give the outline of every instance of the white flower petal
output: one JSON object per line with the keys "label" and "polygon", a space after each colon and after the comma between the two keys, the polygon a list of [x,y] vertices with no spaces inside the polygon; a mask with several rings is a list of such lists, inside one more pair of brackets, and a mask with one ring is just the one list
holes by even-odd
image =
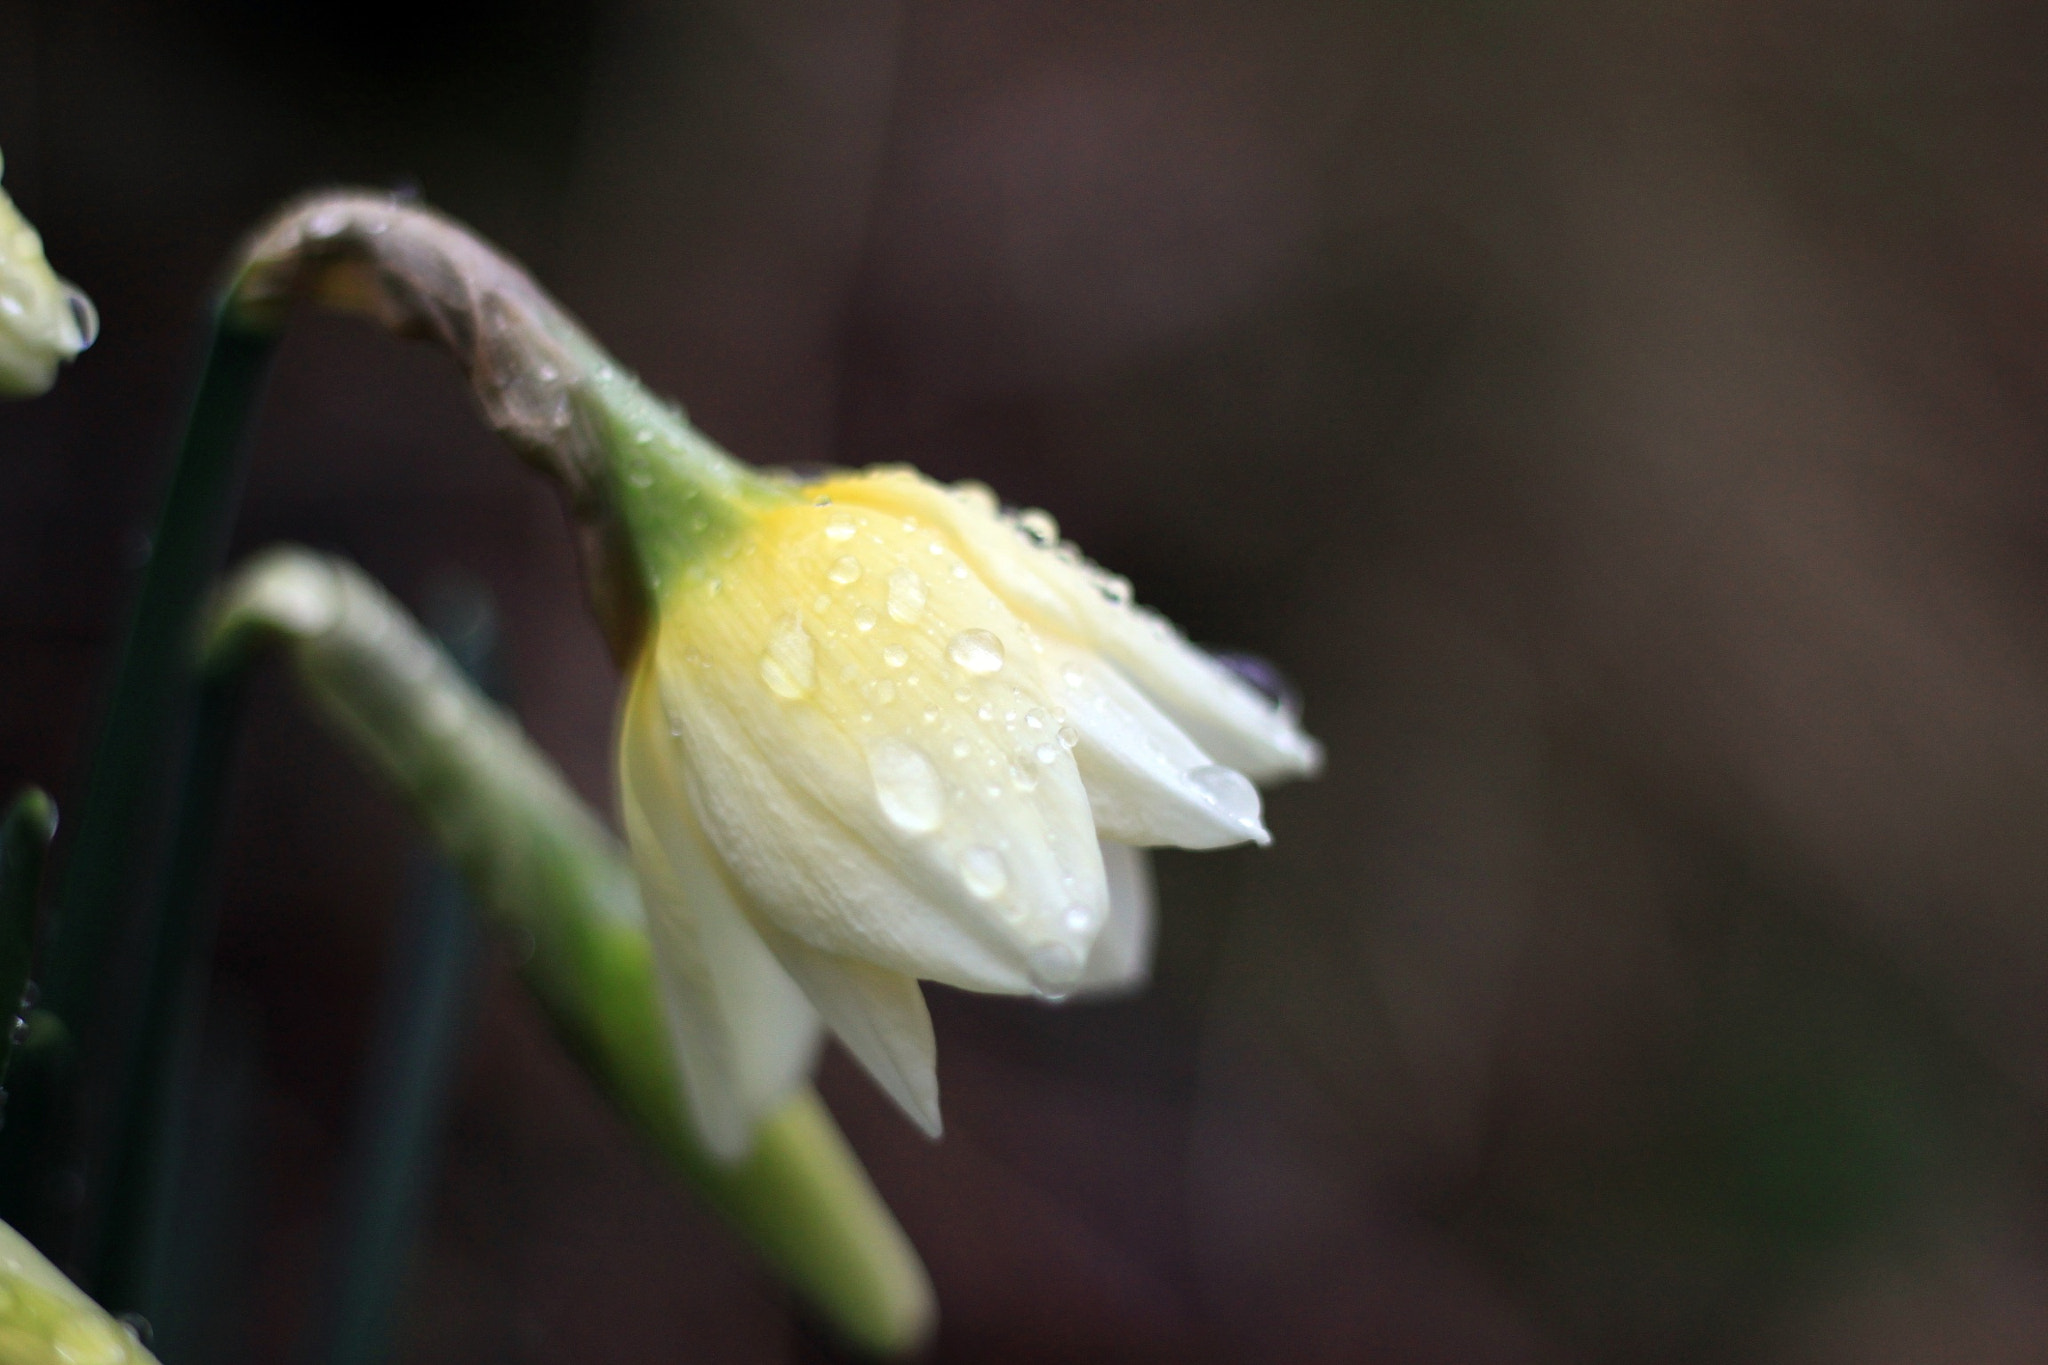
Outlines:
{"label": "white flower petal", "polygon": [[1315,775],[1323,762],[1320,745],[1300,729],[1294,718],[1205,652],[1192,645],[1162,617],[1144,609],[1099,598],[1081,605],[1096,649],[1117,666],[1218,763],[1265,783]]}
{"label": "white flower petal", "polygon": [[[948,779],[933,749],[889,737],[862,754],[841,731],[813,713],[791,707],[772,757],[720,697],[696,693],[676,704],[690,758],[687,780],[718,846],[757,914],[827,953],[869,961],[897,972],[997,994],[1056,993],[1070,986],[1107,911],[1107,892],[1085,792],[1070,755],[1061,747],[1054,763],[1033,763],[1034,792],[1016,792],[1006,771],[995,775],[996,797]],[[935,827],[906,833],[885,808],[880,788],[899,778],[890,765],[909,767],[934,791],[944,814]]]}
{"label": "white flower petal", "polygon": [[719,1158],[738,1161],[750,1149],[754,1127],[805,1079],[815,1060],[820,1035],[818,1015],[744,916],[675,776],[673,747],[653,684],[642,677],[631,690],[621,741],[622,806],[637,871],[670,1031],[691,1115],[707,1147]]}
{"label": "white flower petal", "polygon": [[1079,737],[1074,753],[1101,837],[1127,844],[1209,849],[1251,840],[1264,845],[1271,840],[1260,819],[1260,802],[1255,788],[1241,774],[1217,764],[1110,664],[1076,646],[1047,640],[1044,663],[1048,689]]}
{"label": "white flower petal", "polygon": [[1102,848],[1110,892],[1110,918],[1092,948],[1079,991],[1091,995],[1121,994],[1142,988],[1150,977],[1155,927],[1155,895],[1149,852],[1125,845],[1105,841]]}
{"label": "white flower petal", "polygon": [[1001,515],[986,490],[974,485],[950,490],[906,469],[880,469],[863,478],[834,481],[834,496],[920,517],[947,528],[976,573],[1020,615],[1047,635],[1063,637],[1112,661],[1217,762],[1263,782],[1313,775],[1321,766],[1321,747],[1301,730],[1293,716],[1187,640],[1164,619],[1131,603],[1128,582],[1095,567],[1067,545],[1038,543],[1019,523]]}
{"label": "white flower petal", "polygon": [[764,926],[763,933],[791,975],[801,984],[835,1034],[882,1088],[929,1137],[938,1138],[942,1131],[936,1071],[936,1045],[932,1025],[918,981],[912,976],[820,951],[794,937]]}

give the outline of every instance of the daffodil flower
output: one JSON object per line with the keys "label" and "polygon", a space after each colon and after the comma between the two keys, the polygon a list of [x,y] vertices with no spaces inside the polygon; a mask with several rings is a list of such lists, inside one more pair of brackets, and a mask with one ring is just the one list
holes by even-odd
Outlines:
{"label": "daffodil flower", "polygon": [[51,388],[59,363],[71,360],[93,342],[97,333],[97,317],[90,302],[80,290],[54,274],[46,259],[41,238],[4,192],[0,192],[0,397],[33,397]]}
{"label": "daffodil flower", "polygon": [[586,531],[586,562],[600,616],[630,679],[618,739],[622,805],[692,1116],[711,1152],[738,1159],[758,1126],[808,1075],[825,1024],[927,1133],[940,1132],[934,1037],[918,982],[1049,999],[1135,983],[1148,968],[1151,907],[1144,847],[1212,848],[1267,840],[1256,784],[1314,772],[1320,753],[1292,715],[1133,601],[1129,584],[1083,559],[1042,512],[1010,514],[980,485],[940,486],[905,468],[880,468],[807,483],[753,469],[725,454],[617,366],[522,272],[448,220],[380,196],[328,195],[293,206],[252,240],[229,315],[269,328],[293,298],[317,297],[440,341],[464,362],[485,415],[517,448],[558,478]]}
{"label": "daffodil flower", "polygon": [[706,1138],[729,1151],[743,1148],[750,1125],[809,1065],[814,1009],[915,1122],[936,1136],[940,1128],[933,1034],[918,981],[1050,999],[1131,982],[1145,971],[1151,906],[1141,847],[1210,848],[1268,840],[1254,782],[1312,773],[1319,753],[1290,716],[1131,600],[1129,587],[1063,544],[1045,514],[1006,515],[982,486],[941,487],[904,468],[835,476],[754,505],[717,549],[696,554],[662,585],[652,635],[633,674],[620,743],[625,815],[672,983],[677,1032]]}

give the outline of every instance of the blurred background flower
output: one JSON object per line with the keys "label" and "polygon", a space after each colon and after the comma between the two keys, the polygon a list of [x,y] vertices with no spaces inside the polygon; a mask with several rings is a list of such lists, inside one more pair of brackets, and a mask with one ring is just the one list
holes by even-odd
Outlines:
{"label": "blurred background flower", "polygon": [[53,384],[58,364],[71,360],[95,340],[98,324],[92,304],[80,290],[53,274],[38,234],[0,190],[0,397],[19,398],[39,395]]}
{"label": "blurred background flower", "polygon": [[[833,1054],[820,1084],[930,1265],[945,1309],[938,1359],[2023,1361],[2048,1333],[2043,1173],[2048,773],[2047,247],[2042,216],[2047,19],[2017,4],[1558,6],[1528,0],[1146,5],[417,0],[401,4],[16,0],[0,8],[0,128],[9,190],[109,316],[109,335],[52,396],[0,413],[0,787],[74,771],[197,346],[200,304],[233,240],[278,200],[318,181],[412,182],[525,260],[606,343],[729,448],[775,463],[906,461],[1040,507],[1195,636],[1281,659],[1312,701],[1328,775],[1269,800],[1273,849],[1160,858],[1161,956],[1147,995],[1081,1011],[936,992],[949,1137],[933,1149]],[[277,1358],[293,1342],[316,1274],[369,992],[412,844],[407,823],[270,682],[240,782],[204,1071],[225,1275],[244,1310],[219,1359]],[[640,1361],[673,1352],[679,1320],[703,1361],[816,1358],[765,1275],[649,1167],[561,1058],[500,959],[487,979],[401,1344],[405,1358]],[[522,719],[593,804],[607,799],[614,682],[550,494],[502,457],[442,358],[329,318],[294,329],[260,434],[245,543],[290,537],[349,553],[406,597],[451,563],[483,573],[502,603]]]}

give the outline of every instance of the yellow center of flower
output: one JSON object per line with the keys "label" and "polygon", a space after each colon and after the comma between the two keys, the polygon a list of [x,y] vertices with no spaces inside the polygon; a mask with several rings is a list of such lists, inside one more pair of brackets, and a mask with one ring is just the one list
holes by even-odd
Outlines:
{"label": "yellow center of flower", "polygon": [[[664,594],[656,643],[658,666],[674,732],[702,771],[706,820],[732,849],[762,836],[763,804],[742,810],[731,791],[752,782],[731,756],[752,750],[797,805],[820,804],[864,846],[898,848],[910,879],[937,903],[964,887],[1054,978],[1079,972],[1079,943],[1098,926],[1104,902],[1086,795],[1069,751],[1078,737],[1048,697],[1040,672],[1041,642],[968,565],[944,528],[889,510],[832,500],[829,483],[807,500],[762,507],[736,537],[674,578]],[[878,907],[847,905],[814,926],[821,944],[871,954],[887,923],[861,921]],[[793,907],[831,901],[832,886],[790,886],[776,899]],[[756,880],[779,881],[781,869],[757,868]]]}

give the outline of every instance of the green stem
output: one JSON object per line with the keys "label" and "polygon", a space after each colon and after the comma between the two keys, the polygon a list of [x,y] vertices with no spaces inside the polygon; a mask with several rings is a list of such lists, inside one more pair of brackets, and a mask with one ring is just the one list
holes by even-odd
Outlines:
{"label": "green stem", "polygon": [[90,1268],[97,1295],[111,1307],[157,1321],[169,1316],[162,1297],[178,1247],[172,1227],[176,1174],[186,1163],[189,1098],[198,1064],[217,908],[212,891],[215,860],[240,732],[242,686],[239,676],[209,677],[202,689],[181,783],[167,863],[143,958],[146,970],[108,1138],[107,1193]]}
{"label": "green stem", "polygon": [[679,1172],[855,1345],[882,1355],[908,1350],[928,1332],[934,1311],[929,1284],[914,1252],[814,1093],[805,1089],[761,1126],[751,1156],[735,1166],[715,1161],[695,1139],[673,1057],[638,887],[624,850],[511,720],[460,677],[405,613],[354,567],[302,551],[278,550],[246,565],[231,582],[212,639],[215,658],[238,659],[263,638],[284,637],[305,692],[344,739],[395,787],[465,877],[478,904],[533,948],[522,972],[556,1030],[606,1096],[665,1160]]}
{"label": "green stem", "polygon": [[17,794],[0,823],[0,1006],[10,1000],[19,1002],[0,1039],[0,1080],[4,1080],[15,1049],[17,1033],[24,1029],[29,1005],[28,992],[36,925],[38,896],[46,853],[58,823],[55,803],[40,788],[30,787]]}
{"label": "green stem", "polygon": [[[341,1209],[339,1269],[331,1282],[332,1299],[316,1327],[321,1336],[306,1358],[329,1365],[372,1365],[390,1358],[393,1329],[424,1199],[432,1177],[453,1073],[460,1057],[479,945],[476,921],[454,868],[433,858],[405,909],[385,976],[384,997],[360,1088]],[[490,602],[479,588],[443,604],[436,633],[460,668],[471,678],[500,676]]]}
{"label": "green stem", "polygon": [[0,1203],[31,1219],[40,1241],[78,1248],[78,1191],[103,1160],[109,1079],[125,1076],[139,1042],[133,1009],[120,1008],[108,994],[116,951],[140,929],[135,920],[159,868],[171,788],[192,717],[197,674],[194,644],[206,593],[223,560],[239,495],[249,426],[275,351],[270,335],[217,318],[199,386],[189,413],[112,683],[88,774],[75,836],[66,852],[51,932],[45,947],[37,1025],[64,1042],[49,1067],[40,1069],[29,1097],[38,1122],[0,1136],[8,1159],[0,1177]]}
{"label": "green stem", "polygon": [[43,1005],[59,1016],[74,1036],[90,1040],[97,1026],[109,952],[120,937],[124,919],[154,864],[149,852],[159,847],[164,804],[196,678],[194,646],[207,593],[222,564],[240,491],[247,432],[275,350],[273,337],[224,322],[215,328],[201,382],[180,446],[93,759],[76,835],[66,855],[57,926],[49,949]]}
{"label": "green stem", "polygon": [[485,419],[511,446],[560,485],[580,528],[594,606],[618,661],[633,659],[663,585],[683,566],[718,549],[746,523],[748,507],[801,496],[793,481],[765,474],[726,453],[615,362],[523,269],[460,224],[418,206],[361,191],[319,193],[284,208],[250,239],[230,292],[230,312],[253,326],[280,327],[293,300],[309,298],[375,319],[402,336],[430,338],[463,367]]}

